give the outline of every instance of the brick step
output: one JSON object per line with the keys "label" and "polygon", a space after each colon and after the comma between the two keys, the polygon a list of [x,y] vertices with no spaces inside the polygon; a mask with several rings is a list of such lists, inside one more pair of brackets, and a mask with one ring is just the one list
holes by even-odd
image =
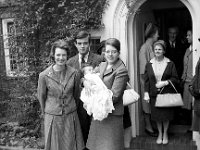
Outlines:
{"label": "brick step", "polygon": [[124,150],[127,150],[161,150],[197,150],[197,147],[194,141],[192,141],[192,138],[187,136],[188,135],[182,135],[178,134],[180,135],[174,135],[169,137],[169,143],[166,145],[161,144],[161,145],[156,144],[156,137],[142,136],[137,137],[132,139],[131,143],[130,148]]}

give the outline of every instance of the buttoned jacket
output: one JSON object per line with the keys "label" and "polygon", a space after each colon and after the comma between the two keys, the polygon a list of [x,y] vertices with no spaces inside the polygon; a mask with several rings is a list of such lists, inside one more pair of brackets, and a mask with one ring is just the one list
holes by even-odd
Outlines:
{"label": "buttoned jacket", "polygon": [[104,83],[107,87],[109,89],[113,92],[113,102],[115,110],[112,113],[112,115],[123,115],[124,111],[123,101],[122,98],[124,91],[126,88],[127,83],[129,79],[128,74],[128,72],[123,62],[119,59],[110,69],[106,70],[107,64],[107,62],[102,62],[99,67],[100,76],[102,79]]}
{"label": "buttoned jacket", "polygon": [[75,101],[79,96],[79,78],[76,70],[70,66],[66,66],[65,70],[66,72],[64,77],[64,81],[61,83],[56,75],[53,70],[53,65],[52,65],[39,74],[38,87],[37,92],[39,101],[41,105],[43,111],[46,113],[54,115],[62,115],[63,113],[67,114],[72,112],[76,110],[76,105]]}

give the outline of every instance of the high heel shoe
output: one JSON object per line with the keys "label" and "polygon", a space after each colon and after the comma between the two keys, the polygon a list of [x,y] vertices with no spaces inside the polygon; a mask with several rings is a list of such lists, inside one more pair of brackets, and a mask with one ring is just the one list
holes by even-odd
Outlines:
{"label": "high heel shoe", "polygon": [[163,141],[161,142],[165,145],[168,144],[168,137],[166,135],[164,138],[163,136]]}
{"label": "high heel shoe", "polygon": [[158,138],[156,141],[157,144],[162,144],[162,138]]}

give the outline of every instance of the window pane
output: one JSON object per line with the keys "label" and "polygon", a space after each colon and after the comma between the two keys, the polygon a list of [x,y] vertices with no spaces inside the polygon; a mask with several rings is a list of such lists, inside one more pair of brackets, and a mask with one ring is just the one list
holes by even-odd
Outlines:
{"label": "window pane", "polygon": [[93,53],[97,53],[97,50],[100,44],[100,37],[92,37],[91,40],[91,50]]}

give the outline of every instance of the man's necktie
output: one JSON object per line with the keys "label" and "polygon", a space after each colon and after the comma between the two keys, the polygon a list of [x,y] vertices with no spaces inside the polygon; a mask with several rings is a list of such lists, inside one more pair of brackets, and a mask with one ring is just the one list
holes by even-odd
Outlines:
{"label": "man's necktie", "polygon": [[85,62],[85,58],[84,60],[85,56],[83,55],[82,54],[81,61],[81,68]]}
{"label": "man's necktie", "polygon": [[172,48],[175,48],[175,42],[172,42],[171,45]]}

